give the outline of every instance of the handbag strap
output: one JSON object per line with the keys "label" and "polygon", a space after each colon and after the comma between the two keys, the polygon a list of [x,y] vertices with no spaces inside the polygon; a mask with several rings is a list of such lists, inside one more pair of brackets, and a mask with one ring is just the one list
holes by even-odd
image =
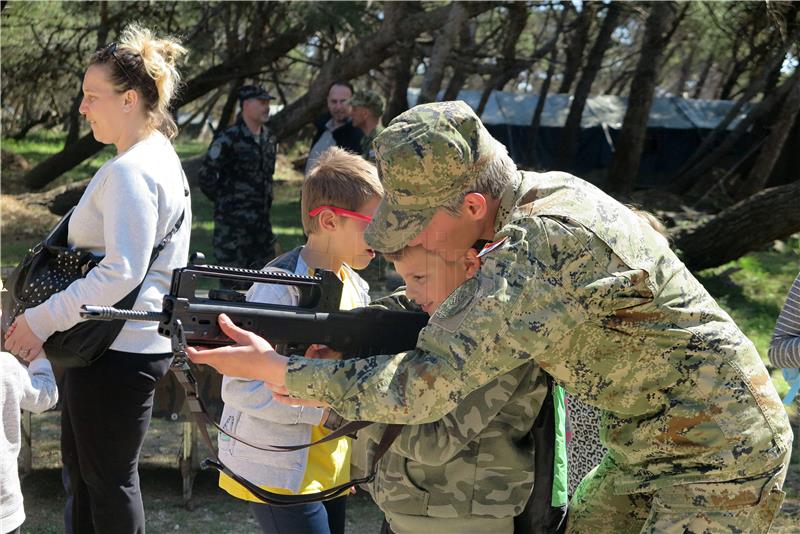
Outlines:
{"label": "handbag strap", "polygon": [[187,406],[199,429],[206,445],[213,457],[205,459],[201,464],[204,469],[213,468],[228,476],[245,488],[256,498],[265,503],[278,506],[284,506],[316,502],[333,498],[352,486],[371,482],[375,477],[378,463],[401,432],[405,425],[395,424],[387,425],[373,456],[369,472],[366,476],[314,493],[294,495],[279,494],[263,489],[234,472],[220,460],[206,428],[212,426],[232,438],[258,449],[276,452],[285,452],[307,448],[322,443],[350,435],[356,431],[374,423],[365,421],[352,421],[347,423],[321,439],[309,444],[283,446],[277,445],[255,445],[225,431],[209,416],[197,388],[197,382],[188,365],[188,363],[180,366],[173,365],[172,370],[184,390]]}
{"label": "handbag strap", "polygon": [[181,227],[185,217],[185,207],[172,229],[170,230],[153,250],[150,265],[154,262],[159,253],[166,247],[180,228]]}

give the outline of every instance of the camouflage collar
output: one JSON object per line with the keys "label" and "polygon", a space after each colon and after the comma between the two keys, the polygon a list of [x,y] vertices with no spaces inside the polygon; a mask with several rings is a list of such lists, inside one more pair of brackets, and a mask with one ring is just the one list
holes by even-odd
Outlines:
{"label": "camouflage collar", "polygon": [[242,135],[251,137],[257,143],[266,139],[268,130],[266,124],[262,124],[259,135],[255,135],[249,128],[240,114],[236,123],[239,128]]}
{"label": "camouflage collar", "polygon": [[529,181],[523,179],[525,175],[521,171],[517,171],[507,185],[502,195],[500,205],[494,223],[494,230],[495,234],[499,233],[501,229],[509,223],[515,208],[524,193],[528,188],[523,186],[523,182]]}

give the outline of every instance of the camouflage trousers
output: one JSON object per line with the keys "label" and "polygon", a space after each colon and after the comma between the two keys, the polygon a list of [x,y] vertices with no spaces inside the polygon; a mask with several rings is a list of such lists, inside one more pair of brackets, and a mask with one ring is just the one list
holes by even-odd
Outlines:
{"label": "camouflage trousers", "polygon": [[781,490],[789,464],[785,463],[777,470],[759,477],[718,482],[684,484],[659,489],[652,493],[618,494],[613,489],[617,468],[607,457],[583,479],[571,502],[567,527],[567,534],[631,533],[704,534],[729,533],[744,533],[748,534],[767,533],[779,510],[786,494]]}
{"label": "camouflage trousers", "polygon": [[263,268],[266,263],[275,257],[275,248],[276,240],[270,225],[248,226],[215,219],[213,241],[216,264],[258,269]]}

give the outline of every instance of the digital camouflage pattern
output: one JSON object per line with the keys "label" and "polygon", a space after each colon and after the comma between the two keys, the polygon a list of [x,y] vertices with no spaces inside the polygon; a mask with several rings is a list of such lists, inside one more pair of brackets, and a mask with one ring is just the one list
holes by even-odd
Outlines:
{"label": "digital camouflage pattern", "polygon": [[[681,484],[706,484],[760,478],[784,467],[792,439],[787,415],[756,349],[670,249],[665,239],[632,211],[593,186],[566,173],[515,173],[506,187],[495,222],[496,240],[509,237],[503,245],[484,258],[476,284],[463,284],[449,299],[467,303],[441,307],[421,333],[415,351],[349,362],[290,359],[286,383],[292,395],[326,401],[345,418],[416,424],[435,420],[451,410],[470,392],[527,361],[534,360],[571,394],[603,410],[601,436],[613,468],[611,490],[614,494],[654,493]],[[384,170],[397,169],[402,181],[384,181],[388,199],[378,213],[378,228],[370,234],[373,247],[383,228],[401,225],[402,239],[386,238],[391,248],[402,247],[420,227],[401,223],[400,210],[435,210],[435,206],[417,195],[448,186],[439,182],[453,178],[453,173],[413,172],[408,169],[437,168],[414,160],[430,158],[430,151],[412,149],[427,138],[413,136],[394,147],[377,142],[379,166]],[[452,103],[426,104],[403,114],[407,130],[423,132],[428,117],[442,117],[429,109],[456,107]],[[446,168],[455,167],[466,144],[457,129],[446,125],[436,134],[459,136],[440,160]],[[681,510],[681,517],[693,515],[707,505],[700,499]],[[417,212],[407,218],[418,222],[428,220]],[[585,506],[603,503],[601,494]],[[769,487],[761,499],[773,498]]]}
{"label": "digital camouflage pattern", "polygon": [[781,487],[787,471],[782,467],[773,475],[737,479],[725,482],[697,483],[662,488],[651,494],[645,493],[619,494],[614,490],[615,473],[619,471],[608,456],[593,473],[586,477],[578,489],[571,505],[567,531],[573,534],[596,534],[600,532],[625,533],[629,532],[691,534],[720,533],[752,533],[767,532],[786,494],[777,487]]}
{"label": "digital camouflage pattern", "polygon": [[[534,451],[532,440],[526,438],[547,394],[546,377],[532,361],[498,378],[469,395],[452,411],[439,420],[428,424],[406,426],[379,463],[375,480],[365,487],[384,513],[443,518],[512,517],[520,514],[527,502],[533,485]],[[351,469],[354,477],[366,476],[374,452],[383,434],[384,425],[372,425],[359,431],[357,440],[352,441]],[[396,310],[419,309],[406,298],[402,290],[370,304]]]}
{"label": "digital camouflage pattern", "polygon": [[396,117],[376,138],[373,145],[379,173],[385,191],[383,200],[365,234],[368,244],[377,250],[391,252],[399,250],[423,229],[437,210],[472,183],[477,173],[476,165],[494,152],[496,143],[471,109],[466,103],[459,101],[418,106]]}
{"label": "digital camouflage pattern", "polygon": [[204,194],[214,202],[214,235],[213,240],[216,264],[261,268],[274,256],[275,239],[270,221],[270,212],[273,196],[273,177],[276,161],[277,139],[267,127],[263,126],[257,140],[240,117],[233,126],[226,129],[215,138],[203,159],[199,175],[199,184]]}

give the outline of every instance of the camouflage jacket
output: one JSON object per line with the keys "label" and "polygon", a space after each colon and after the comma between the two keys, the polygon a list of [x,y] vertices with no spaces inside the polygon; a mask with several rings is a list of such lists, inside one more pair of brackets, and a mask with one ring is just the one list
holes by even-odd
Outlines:
{"label": "camouflage jacket", "polygon": [[[375,479],[365,487],[383,512],[443,518],[478,516],[509,517],[518,515],[526,505],[534,480],[534,452],[532,440],[526,438],[547,394],[546,377],[532,361],[494,380],[467,396],[454,410],[436,422],[406,426],[379,463]],[[378,424],[361,429],[352,444],[351,469],[353,477],[365,476],[385,427]],[[416,309],[415,305],[407,300],[402,290],[374,302],[370,306],[381,306],[393,309]]]}
{"label": "camouflage jacket", "polygon": [[199,185],[204,194],[215,202],[215,214],[235,218],[236,213],[244,213],[244,209],[268,212],[273,194],[273,177],[276,160],[277,140],[275,135],[264,125],[258,139],[252,133],[240,117],[235,124],[221,132],[213,141],[203,159],[199,174]]}
{"label": "camouflage jacket", "polygon": [[[532,361],[506,374],[467,396],[453,411],[438,421],[421,425],[406,426],[379,463],[375,480],[366,487],[379,507],[385,512],[442,518],[475,516],[512,517],[521,513],[531,492],[534,478],[534,453],[532,440],[526,438],[548,390],[545,376]],[[351,460],[353,476],[363,476],[383,432],[384,425],[373,425],[360,431],[353,445]]]}
{"label": "camouflage jacket", "polygon": [[420,335],[415,351],[355,361],[290,360],[286,384],[293,395],[324,400],[345,418],[408,423],[434,421],[454,408],[469,392],[529,360],[535,360],[571,394],[602,410],[601,439],[621,472],[614,489],[625,494],[694,481],[720,481],[763,474],[781,464],[792,439],[787,415],[755,347],[672,252],[664,238],[630,210],[587,182],[566,174],[517,173],[503,194],[495,223],[496,239],[508,238],[503,245],[486,256],[477,277],[468,280],[445,301]]}

